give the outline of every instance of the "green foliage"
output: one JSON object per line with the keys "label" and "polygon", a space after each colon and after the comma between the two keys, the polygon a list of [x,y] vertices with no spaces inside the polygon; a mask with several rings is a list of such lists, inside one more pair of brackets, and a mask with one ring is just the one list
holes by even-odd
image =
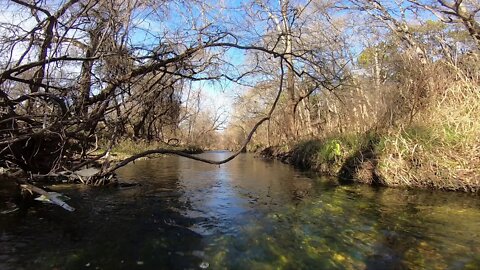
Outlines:
{"label": "green foliage", "polygon": [[444,143],[446,143],[448,145],[455,145],[462,142],[467,139],[465,135],[459,132],[451,126],[445,125],[443,128],[443,135]]}
{"label": "green foliage", "polygon": [[375,150],[381,141],[380,137],[376,134],[366,133],[368,134],[347,134],[328,138],[321,140],[310,140],[301,142],[295,146],[292,155],[293,163],[300,167],[316,169],[329,174],[336,174],[344,162],[353,155],[357,154],[360,151],[367,149]]}
{"label": "green foliage", "polygon": [[309,140],[301,142],[294,147],[292,154],[293,163],[298,166],[306,168],[310,168],[315,165],[315,161],[318,153],[322,147],[322,143],[318,140]]}
{"label": "green foliage", "polygon": [[436,140],[433,132],[432,129],[422,126],[412,126],[405,129],[401,135],[404,138],[409,141],[415,142],[416,143],[420,143],[425,147],[427,147],[433,145],[439,141],[437,140]]}
{"label": "green foliage", "polygon": [[326,141],[325,141],[320,148],[318,154],[318,158],[324,161],[329,162],[335,162],[342,154],[342,150],[341,152],[342,147],[342,143],[340,140],[336,139],[331,139]]}
{"label": "green foliage", "polygon": [[439,147],[443,145],[448,146],[454,146],[458,144],[463,142],[466,138],[466,136],[454,128],[446,124],[442,126],[435,129],[430,127],[422,126],[417,125],[409,127],[403,131],[401,135],[404,139],[410,142],[421,145],[425,149],[434,149],[435,147]]}
{"label": "green foliage", "polygon": [[359,65],[364,68],[366,68],[372,66],[375,62],[375,54],[377,54],[378,61],[380,62],[384,62],[390,58],[393,53],[395,53],[395,49],[397,47],[395,46],[389,42],[381,42],[381,43],[375,46],[368,47],[363,50],[359,56],[357,60]]}
{"label": "green foliage", "polygon": [[373,62],[375,49],[371,47],[369,47],[362,51],[359,57],[358,58],[358,63],[362,66],[368,66],[372,64]]}

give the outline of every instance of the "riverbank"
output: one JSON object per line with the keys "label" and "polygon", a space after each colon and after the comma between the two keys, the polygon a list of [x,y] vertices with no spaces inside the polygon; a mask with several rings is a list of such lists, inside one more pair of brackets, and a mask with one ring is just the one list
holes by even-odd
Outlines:
{"label": "riverbank", "polygon": [[478,193],[480,189],[480,168],[479,141],[470,141],[467,145],[467,139],[447,132],[442,135],[434,130],[419,126],[384,134],[373,133],[367,134],[345,135],[328,138],[322,140],[318,139],[304,141],[289,147],[269,147],[261,151],[260,155],[265,158],[277,159],[300,168],[312,170],[324,175],[337,176],[343,181],[351,181],[380,186],[425,188]]}
{"label": "riverbank", "polygon": [[[104,156],[88,166],[99,168],[106,162],[120,162],[132,156],[146,151],[158,149],[165,149],[179,151],[189,154],[200,154],[206,151],[198,146],[190,145],[176,146],[168,145],[162,142],[150,142],[142,141],[124,140],[115,145],[109,152],[108,158]],[[14,168],[0,168],[0,177],[14,181],[20,178],[27,178],[28,176],[25,172],[18,168],[12,167]],[[100,144],[97,150],[93,151],[88,155],[95,156],[104,154],[107,148],[107,147]],[[153,154],[139,159],[139,160],[166,156],[166,154]],[[57,182],[62,180],[55,177],[46,176],[47,182]]]}
{"label": "riverbank", "polygon": [[423,141],[429,137],[422,137],[421,130],[404,130],[399,134],[383,135],[377,134],[342,136],[319,140],[310,140],[297,143],[290,148],[286,146],[280,147],[269,147],[261,151],[260,155],[265,158],[276,159],[299,168],[312,170],[323,175],[339,177],[343,181],[350,181],[376,185],[395,187],[409,187],[471,192],[476,193],[480,192],[480,159],[472,153],[466,155],[454,148],[445,151],[444,146],[437,145],[432,147],[431,143],[436,141]]}
{"label": "riverbank", "polygon": [[425,188],[480,193],[480,93],[477,86],[466,83],[456,85],[437,95],[428,108],[416,115],[414,121],[408,122],[379,131],[355,134],[341,134],[324,138],[305,140],[288,146],[270,147],[260,152],[263,157],[279,159],[287,163],[303,168],[313,170],[322,174],[337,176],[344,180],[384,186]]}

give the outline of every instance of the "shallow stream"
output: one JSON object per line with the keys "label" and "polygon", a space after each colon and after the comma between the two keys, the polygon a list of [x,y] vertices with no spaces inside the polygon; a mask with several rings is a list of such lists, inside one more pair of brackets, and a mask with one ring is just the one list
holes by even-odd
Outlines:
{"label": "shallow stream", "polygon": [[[140,182],[141,186],[126,188],[94,188],[78,185],[58,185],[51,188],[72,198],[69,203],[78,210],[70,214],[58,207],[38,202],[27,208],[10,213],[0,214],[0,269],[480,269],[480,196],[449,192],[378,188],[361,185],[339,185],[333,180],[318,177],[275,161],[265,161],[248,154],[244,154],[227,164],[215,166],[174,156],[138,161],[121,169],[118,177],[123,181]],[[8,208],[10,198],[3,187],[6,183],[0,183],[0,212]],[[202,154],[209,158],[220,159],[231,153],[218,151]]]}

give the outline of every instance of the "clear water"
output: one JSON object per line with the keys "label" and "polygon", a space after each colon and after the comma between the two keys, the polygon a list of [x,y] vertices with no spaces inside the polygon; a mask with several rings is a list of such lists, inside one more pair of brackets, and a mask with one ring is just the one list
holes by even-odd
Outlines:
{"label": "clear water", "polygon": [[[313,176],[278,162],[265,161],[246,154],[223,166],[213,166],[178,157],[168,157],[139,161],[119,170],[121,180],[140,182],[141,186],[129,188],[94,188],[77,185],[60,185],[50,187],[73,198],[68,202],[78,210],[70,214],[57,207],[37,202],[27,208],[12,213],[0,214],[0,269],[480,269],[480,196],[471,194],[380,188],[358,185],[339,186],[335,181]],[[5,182],[0,184],[0,212],[11,206]],[[230,153],[224,152],[212,152],[203,155],[219,159]]]}

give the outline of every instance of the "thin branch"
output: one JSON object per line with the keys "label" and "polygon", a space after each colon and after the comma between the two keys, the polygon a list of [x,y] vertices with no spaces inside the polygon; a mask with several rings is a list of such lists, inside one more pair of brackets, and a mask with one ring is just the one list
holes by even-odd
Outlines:
{"label": "thin branch", "polygon": [[222,160],[217,161],[203,158],[198,156],[188,154],[179,150],[161,149],[149,150],[132,156],[118,163],[114,166],[105,171],[100,173],[99,177],[104,177],[118,169],[138,159],[139,158],[154,154],[171,154],[180,156],[199,161],[210,164],[218,165],[223,164],[232,160],[241,153],[251,140],[257,129],[266,121],[270,119],[277,105],[281,95],[283,91],[284,71],[283,62],[283,58],[281,58],[280,61],[281,72],[279,89],[276,97],[271,107],[267,116],[259,120],[253,127],[241,146],[238,150],[228,157]]}

